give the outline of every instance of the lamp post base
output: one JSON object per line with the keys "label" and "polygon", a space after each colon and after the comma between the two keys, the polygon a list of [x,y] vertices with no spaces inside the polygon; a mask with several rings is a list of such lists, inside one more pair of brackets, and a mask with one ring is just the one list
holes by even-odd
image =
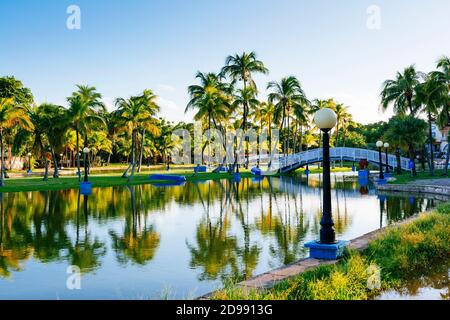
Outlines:
{"label": "lamp post base", "polygon": [[81,182],[80,185],[80,193],[83,195],[91,195],[92,193],[92,184],[89,182]]}
{"label": "lamp post base", "polygon": [[342,257],[345,249],[349,243],[349,241],[345,241],[341,240],[333,244],[323,244],[318,241],[313,241],[309,242],[304,245],[305,247],[310,249],[310,257],[312,258],[326,260],[334,260],[338,259]]}
{"label": "lamp post base", "polygon": [[363,169],[358,171],[358,177],[361,179],[369,179],[370,172],[368,171],[370,170],[368,170]]}

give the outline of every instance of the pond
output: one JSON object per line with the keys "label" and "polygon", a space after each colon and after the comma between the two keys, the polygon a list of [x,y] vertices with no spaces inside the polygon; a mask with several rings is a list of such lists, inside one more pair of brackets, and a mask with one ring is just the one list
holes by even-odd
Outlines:
{"label": "pond", "polygon": [[[239,184],[228,180],[188,183],[183,186],[162,186],[142,185],[130,187],[95,188],[91,196],[83,196],[76,190],[7,193],[1,194],[0,237],[0,299],[133,299],[192,298],[214,290],[230,279],[241,280],[295,261],[309,255],[303,246],[306,241],[318,238],[322,205],[320,175],[307,178],[301,176],[263,179],[243,179]],[[395,222],[436,205],[436,200],[417,197],[378,196],[372,186],[361,187],[355,178],[342,174],[333,174],[332,198],[336,232],[338,239],[350,239]],[[77,266],[82,272],[79,290],[67,285],[72,279],[71,266]]]}
{"label": "pond", "polygon": [[449,279],[450,275],[450,262],[445,263],[445,260],[442,265],[437,265],[434,270],[430,270],[427,274],[415,279],[411,279],[403,286],[401,288],[384,292],[378,297],[375,299],[382,300],[450,300],[450,283]]}

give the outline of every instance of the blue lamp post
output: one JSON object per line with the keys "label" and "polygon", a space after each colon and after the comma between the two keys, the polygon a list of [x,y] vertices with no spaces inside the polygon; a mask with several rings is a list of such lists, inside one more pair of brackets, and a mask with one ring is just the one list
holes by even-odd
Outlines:
{"label": "blue lamp post", "polygon": [[388,153],[388,149],[390,146],[390,144],[386,142],[384,144],[386,160],[386,167],[385,174],[385,178],[390,178],[392,176],[390,172],[389,165]]}
{"label": "blue lamp post", "polygon": [[28,169],[27,173],[30,174],[32,173],[31,166],[31,158],[32,154],[30,152],[27,154],[28,158]]}
{"label": "blue lamp post", "polygon": [[90,149],[86,147],[83,149],[83,153],[84,159],[83,157],[84,163],[84,181],[80,183],[80,190],[82,195],[88,195],[92,193],[92,187],[90,182],[89,181],[88,176],[88,172],[87,155],[89,154],[90,150]]}
{"label": "blue lamp post", "polygon": [[311,258],[334,260],[342,256],[345,246],[349,243],[346,241],[336,241],[334,227],[334,223],[332,217],[331,188],[330,167],[330,152],[329,147],[330,137],[329,133],[335,126],[337,122],[337,117],[334,111],[328,108],[323,108],[316,113],[314,117],[314,121],[318,128],[322,131],[323,157],[323,207],[322,218],[320,222],[321,228],[319,241],[313,241],[305,244],[305,247],[310,248],[310,254]]}
{"label": "blue lamp post", "polygon": [[378,182],[379,184],[384,183],[385,176],[384,175],[383,168],[382,153],[382,149],[384,145],[385,144],[381,141],[377,141],[376,146],[378,148],[379,154],[379,178]]}

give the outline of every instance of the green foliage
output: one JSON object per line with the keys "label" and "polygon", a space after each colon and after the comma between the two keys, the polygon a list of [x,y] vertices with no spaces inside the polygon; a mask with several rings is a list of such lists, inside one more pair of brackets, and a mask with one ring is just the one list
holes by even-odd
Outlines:
{"label": "green foliage", "polygon": [[31,106],[33,103],[33,96],[30,89],[23,86],[21,81],[17,80],[13,77],[0,77],[0,98],[13,98],[15,103],[24,106]]}
{"label": "green foliage", "polygon": [[375,148],[376,143],[384,134],[388,127],[387,123],[383,121],[382,121],[374,123],[365,125],[364,125],[356,129],[355,130],[355,131],[365,137],[365,141],[369,147]]}
{"label": "green foliage", "polygon": [[391,118],[389,121],[387,129],[384,134],[384,138],[394,146],[398,146],[406,150],[407,149],[412,147],[417,148],[424,144],[427,136],[427,123],[419,118],[412,116],[403,116],[399,115]]}

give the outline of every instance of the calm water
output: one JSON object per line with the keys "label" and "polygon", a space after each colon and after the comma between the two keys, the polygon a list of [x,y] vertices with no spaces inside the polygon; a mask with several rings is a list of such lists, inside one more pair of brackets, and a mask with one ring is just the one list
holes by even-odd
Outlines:
{"label": "calm water", "polygon": [[[238,184],[227,180],[198,183],[188,183],[184,186],[160,187],[150,185],[93,189],[92,196],[80,196],[77,190],[1,194],[0,247],[0,299],[20,298],[61,299],[129,299],[192,298],[220,287],[225,279],[243,279],[295,261],[308,255],[302,244],[318,236],[321,211],[321,191],[319,175],[306,180],[299,177],[265,179],[261,182],[245,178]],[[360,187],[355,180],[336,173],[333,177],[333,212],[339,239],[351,239],[414,214],[435,205],[435,200],[411,197],[378,197],[372,187]],[[72,265],[78,265],[82,269],[81,290],[68,290],[66,284],[68,277],[67,268]]]}
{"label": "calm water", "polygon": [[432,273],[417,279],[411,279],[403,288],[396,290],[392,290],[385,292],[376,299],[389,300],[450,300],[450,283],[449,279],[450,275],[450,264],[448,263],[440,266],[438,265]]}

